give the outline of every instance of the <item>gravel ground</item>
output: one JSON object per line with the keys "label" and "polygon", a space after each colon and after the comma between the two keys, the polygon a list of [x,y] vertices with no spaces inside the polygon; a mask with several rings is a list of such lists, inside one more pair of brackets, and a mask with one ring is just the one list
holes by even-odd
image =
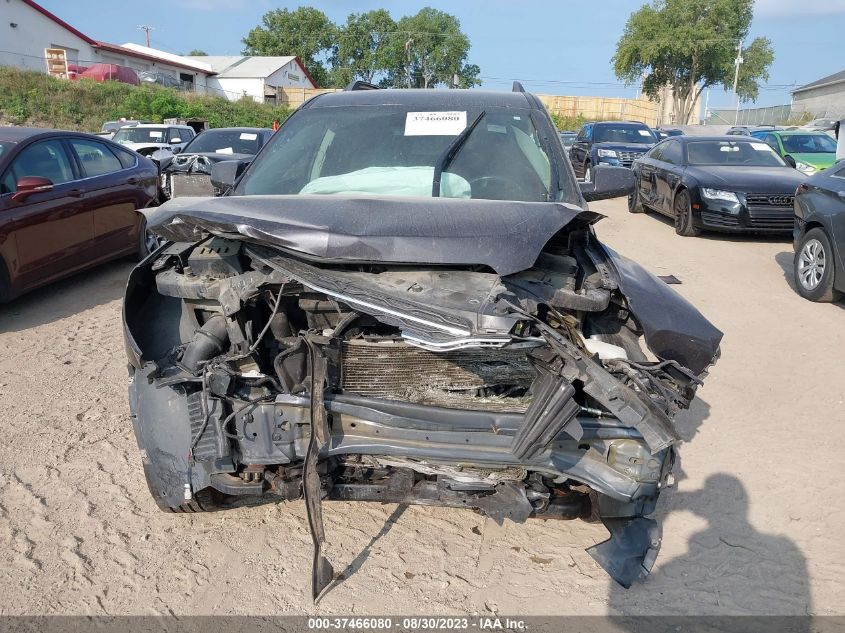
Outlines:
{"label": "gravel ground", "polygon": [[845,516],[845,479],[840,450],[845,444],[845,389],[841,353],[845,348],[844,305],[813,305],[790,290],[791,243],[784,240],[677,237],[668,223],[652,215],[629,216],[622,200],[593,205],[608,216],[598,227],[600,238],[659,274],[674,274],[684,283],[676,287],[725,332],[722,356],[689,412],[678,418],[684,440],[678,486],[661,497],[658,512],[664,527],[664,545],[650,579],[627,591],[615,586],[583,550],[607,535],[602,527],[578,522],[533,522],[500,526],[473,513],[451,509],[336,503],[324,505],[329,557],[345,577],[315,608],[309,598],[311,547],[303,503],[298,502],[203,515],[169,515],[159,512],[148,494],[129,418],[119,312],[123,284],[131,264],[121,261],[45,288],[0,309],[0,587],[0,614],[402,614],[425,613],[597,614],[614,613],[717,614],[845,614],[845,544],[841,537]]}

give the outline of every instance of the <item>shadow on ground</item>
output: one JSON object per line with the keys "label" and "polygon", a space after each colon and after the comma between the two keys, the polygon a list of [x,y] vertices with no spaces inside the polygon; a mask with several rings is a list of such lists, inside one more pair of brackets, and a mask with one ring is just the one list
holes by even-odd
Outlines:
{"label": "shadow on ground", "polygon": [[328,591],[330,591],[357,573],[369,557],[372,547],[376,544],[378,540],[385,536],[396,523],[408,507],[406,504],[399,504],[392,513],[385,521],[385,523],[377,534],[373,536],[369,542],[353,561],[349,563],[343,571],[336,575],[335,581],[333,582]]}
{"label": "shadow on ground", "polygon": [[134,264],[128,260],[118,260],[77,274],[69,278],[55,282],[24,295],[6,304],[0,305],[0,333],[21,331],[71,316],[122,297],[127,278]]}
{"label": "shadow on ground", "polygon": [[[702,489],[686,491],[682,483],[674,493],[664,494],[668,502],[662,504],[655,517],[661,524],[671,512],[691,512],[705,521],[707,526],[690,536],[685,553],[667,561],[660,558],[646,582],[636,584],[626,590],[611,580],[608,592],[609,612],[614,615],[696,614],[719,615],[805,615],[812,613],[810,584],[806,561],[800,550],[789,538],[757,531],[748,519],[749,498],[743,483],[732,474],[720,473],[708,477]],[[796,621],[794,631],[810,631],[808,619]]]}

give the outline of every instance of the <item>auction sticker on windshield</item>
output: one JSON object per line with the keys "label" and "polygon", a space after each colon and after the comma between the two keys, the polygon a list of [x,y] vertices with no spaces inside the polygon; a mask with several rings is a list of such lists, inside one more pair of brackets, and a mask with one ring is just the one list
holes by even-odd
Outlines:
{"label": "auction sticker on windshield", "polygon": [[461,133],[466,127],[466,111],[444,111],[440,112],[407,112],[404,136],[426,136],[430,135],[449,136],[455,136]]}

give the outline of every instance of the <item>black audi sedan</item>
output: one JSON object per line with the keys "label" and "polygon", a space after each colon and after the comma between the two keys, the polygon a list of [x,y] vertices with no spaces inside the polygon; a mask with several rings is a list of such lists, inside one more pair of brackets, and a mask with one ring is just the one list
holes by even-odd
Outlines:
{"label": "black audi sedan", "polygon": [[797,189],[794,208],[795,218],[794,237],[794,275],[796,290],[803,297],[811,301],[828,302],[840,299],[845,293],[845,162],[840,162],[832,167],[810,177]]}
{"label": "black audi sedan", "polygon": [[636,180],[635,192],[629,196],[628,209],[632,214],[652,210],[674,218],[676,232],[683,236],[697,236],[704,230],[740,232],[791,232],[794,224],[792,208],[796,189],[807,178],[788,164],[769,146],[752,138],[732,136],[718,137],[683,137],[665,139],[632,165]]}

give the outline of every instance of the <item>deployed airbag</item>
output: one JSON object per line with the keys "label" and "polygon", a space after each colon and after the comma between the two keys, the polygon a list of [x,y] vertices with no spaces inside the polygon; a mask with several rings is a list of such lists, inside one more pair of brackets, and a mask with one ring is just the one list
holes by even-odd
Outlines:
{"label": "deployed airbag", "polygon": [[[388,166],[386,167],[371,167],[344,174],[321,177],[311,181],[300,190],[300,194],[313,194],[378,195],[426,197],[431,196],[434,167],[428,166]],[[471,187],[467,180],[456,174],[443,172],[440,193],[441,197],[454,198],[471,198]]]}

